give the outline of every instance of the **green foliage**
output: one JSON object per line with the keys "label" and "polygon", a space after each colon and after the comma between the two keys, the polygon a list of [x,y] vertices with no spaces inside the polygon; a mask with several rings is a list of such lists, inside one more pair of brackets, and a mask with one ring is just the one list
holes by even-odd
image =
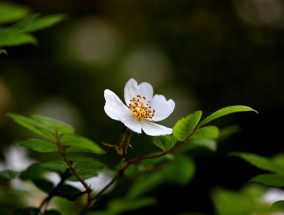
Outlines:
{"label": "green foliage", "polygon": [[216,214],[221,215],[238,215],[247,214],[247,215],[256,213],[260,214],[271,211],[270,210],[269,206],[264,205],[260,202],[258,198],[259,198],[260,194],[255,195],[255,193],[250,191],[250,189],[254,189],[256,188],[247,187],[249,188],[244,188],[244,190],[238,191],[233,191],[228,189],[220,188],[216,188],[212,193],[212,197],[215,209],[216,209]]}
{"label": "green foliage", "polygon": [[145,197],[143,198],[122,198],[112,199],[107,205],[107,209],[104,211],[97,211],[93,213],[90,213],[90,215],[116,215],[125,213],[130,211],[137,210],[141,208],[144,208],[148,206],[152,206],[152,205],[156,204],[156,200],[153,198],[149,197]]}
{"label": "green foliage", "polygon": [[29,14],[30,10],[30,9],[25,6],[14,4],[9,3],[5,2],[1,2],[0,5],[0,24],[5,24],[19,20],[25,17]]}
{"label": "green foliage", "polygon": [[177,142],[177,140],[171,135],[167,135],[169,136],[156,136],[152,138],[153,143],[158,147],[164,151],[166,151],[172,148]]}
{"label": "green foliage", "polygon": [[22,140],[21,145],[38,152],[44,152],[42,153],[49,152],[53,152],[57,151],[57,146],[53,143],[52,142],[38,139],[27,139],[23,141]]}
{"label": "green foliage", "polygon": [[196,111],[196,112],[185,117],[177,121],[173,128],[173,134],[175,138],[179,141],[184,141],[191,133],[194,130],[198,123],[201,117],[202,113],[201,111]]}
{"label": "green foliage", "polygon": [[[271,209],[273,212],[277,212],[282,213],[284,210],[284,200],[280,200],[282,201],[278,201],[274,203],[271,205]],[[277,214],[279,213],[274,213]]]}
{"label": "green foliage", "polygon": [[35,115],[31,117],[33,118],[33,119],[43,124],[49,128],[56,132],[63,133],[73,133],[74,131],[74,129],[68,124],[61,121],[57,120],[51,118],[38,115]]}
{"label": "green foliage", "polygon": [[[97,197],[92,190],[96,185],[89,188],[85,180],[107,171],[115,172],[114,177],[101,191],[97,193],[98,197],[112,185],[120,175],[125,175],[131,182],[125,191],[125,197],[110,199],[103,210],[96,211],[95,214],[115,215],[135,210],[155,204],[157,200],[146,196],[151,195],[151,191],[163,185],[168,184],[179,186],[184,186],[190,182],[194,176],[196,169],[195,162],[186,152],[197,147],[204,147],[215,152],[220,132],[216,126],[203,126],[209,122],[222,116],[232,113],[253,110],[244,106],[232,106],[218,110],[199,123],[203,112],[197,111],[177,121],[173,128],[173,134],[165,136],[158,136],[152,137],[152,141],[162,152],[154,152],[128,160],[124,157],[120,159],[120,164],[112,170],[108,166],[106,161],[95,159],[93,154],[105,154],[104,150],[94,141],[74,133],[74,129],[67,123],[47,117],[38,115],[28,117],[13,113],[6,114],[9,118],[28,130],[43,138],[30,138],[22,141],[21,145],[29,149],[42,153],[50,153],[49,156],[55,156],[30,165],[26,170],[21,172],[1,171],[0,177],[7,181],[17,176],[23,181],[30,181],[39,189],[47,194],[48,198],[43,201],[40,207],[41,212],[48,203],[50,199],[56,196],[71,201],[75,201],[83,195],[88,195],[88,204],[92,205],[92,196]],[[214,194],[216,209],[221,214],[234,214],[234,209],[239,213],[244,213],[258,211],[258,207],[247,195],[221,191]],[[280,179],[276,179],[276,173],[280,178],[284,162],[284,156],[275,157],[273,161],[257,156],[244,153],[235,153],[235,155],[243,158],[265,170],[272,171],[275,175],[253,178],[252,182],[260,183],[268,185],[280,185]],[[23,208],[15,211],[15,214],[39,214],[39,208]],[[15,25],[19,29],[28,29],[27,25],[38,17],[33,16]],[[46,176],[50,173],[56,173],[61,177],[61,181],[56,185]],[[83,192],[66,183],[67,180],[79,182],[85,188]],[[227,207],[228,202],[236,201],[240,208]],[[47,210],[41,214],[58,214],[58,211]],[[122,150],[119,144],[113,146],[116,151]]]}
{"label": "green foliage", "polygon": [[210,139],[217,139],[219,135],[219,129],[215,126],[207,126],[205,127],[200,128],[191,136],[191,140]]}
{"label": "green foliage", "polygon": [[252,111],[257,113],[257,111],[247,106],[239,105],[233,105],[235,106],[230,106],[222,108],[216,111],[210,115],[200,122],[198,126],[200,127],[205,125],[214,120],[226,115],[239,112]]}
{"label": "green foliage", "polygon": [[61,144],[64,145],[72,147],[70,150],[73,152],[91,152],[99,154],[103,154],[106,152],[98,146],[95,142],[89,139],[78,135],[72,134],[63,134],[61,137]]}
{"label": "green foliage", "polygon": [[11,170],[4,170],[0,171],[0,181],[10,181],[15,178],[19,176],[17,175],[21,174],[17,171]]}
{"label": "green foliage", "polygon": [[5,114],[20,125],[33,132],[43,137],[45,137],[51,140],[55,140],[55,134],[45,125],[37,121],[27,117],[18,114],[10,113]]}
{"label": "green foliage", "polygon": [[150,166],[147,166],[147,168],[139,168],[142,172],[147,170],[148,174],[144,174],[139,177],[132,185],[129,190],[127,196],[131,198],[135,198],[143,195],[149,192],[155,188],[162,185],[166,183],[169,184],[173,184],[182,186],[186,184],[191,180],[194,175],[195,171],[195,165],[192,159],[186,156],[181,156],[181,155],[172,159],[174,160],[168,161],[164,160],[163,162],[153,165],[151,170]]}
{"label": "green foliage", "polygon": [[232,155],[240,157],[248,162],[253,165],[260,169],[268,171],[275,173],[282,174],[284,175],[284,166],[279,165],[279,163],[265,157],[253,154],[247,153],[232,153]]}
{"label": "green foliage", "polygon": [[79,162],[74,164],[74,166],[77,172],[82,178],[86,179],[97,176],[99,172],[106,168],[106,165],[99,162],[95,160],[82,160],[84,161],[79,161]]}
{"label": "green foliage", "polygon": [[[17,46],[27,44],[31,44],[35,45],[39,41],[32,35],[30,33],[44,29],[52,26],[60,22],[66,18],[66,16],[61,14],[49,15],[42,17],[38,14],[29,15],[31,10],[25,6],[20,5],[6,2],[2,2],[0,5],[0,47],[4,47]],[[0,54],[3,53],[7,54],[7,51],[4,49],[0,49]]]}
{"label": "green foliage", "polygon": [[284,175],[272,174],[261,174],[256,176],[251,179],[250,178],[250,182],[257,183],[265,186],[272,187],[277,187],[284,188]]}

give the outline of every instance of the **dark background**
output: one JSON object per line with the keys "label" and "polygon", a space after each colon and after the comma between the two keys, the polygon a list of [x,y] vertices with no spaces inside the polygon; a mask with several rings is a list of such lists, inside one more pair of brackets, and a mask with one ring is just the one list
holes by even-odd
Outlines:
{"label": "dark background", "polygon": [[[218,120],[214,124],[222,127],[238,124],[241,130],[219,144],[217,152],[199,151],[192,154],[197,166],[197,172],[192,182],[185,187],[181,187],[166,185],[152,192],[160,201],[151,211],[155,210],[175,214],[189,212],[212,213],[212,204],[210,194],[212,188],[219,186],[237,190],[259,171],[242,160],[228,155],[231,151],[245,151],[269,157],[283,151],[283,141],[280,135],[283,131],[284,83],[284,2],[277,0],[256,1],[252,0],[220,1],[205,0],[199,1],[182,0],[174,1],[165,0],[143,1],[134,0],[118,1],[91,0],[71,1],[64,0],[58,1],[49,0],[33,1],[10,1],[27,5],[34,12],[44,15],[60,13],[68,14],[68,18],[57,25],[34,34],[39,40],[38,46],[26,45],[7,49],[9,55],[0,55],[0,106],[1,112],[11,111],[26,115],[37,113],[62,119],[72,124],[78,132],[97,141],[115,142],[119,136],[121,125],[107,117],[103,110],[104,101],[103,94],[104,89],[109,88],[122,97],[124,84],[131,76],[139,82],[146,81],[153,85],[156,93],[160,93],[176,101],[176,110],[165,123],[171,126],[181,117],[197,110],[202,110],[205,116],[222,107],[239,104],[249,106],[257,110],[260,114],[248,113],[235,114]],[[22,130],[3,117],[0,122],[0,141],[2,149],[25,136]],[[137,137],[136,150],[142,150],[146,147],[139,145],[139,140],[143,141],[143,137]],[[146,208],[141,214],[148,212]]]}

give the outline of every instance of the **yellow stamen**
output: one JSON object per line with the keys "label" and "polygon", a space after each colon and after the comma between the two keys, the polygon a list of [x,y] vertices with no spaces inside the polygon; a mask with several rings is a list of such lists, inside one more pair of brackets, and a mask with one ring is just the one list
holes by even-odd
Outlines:
{"label": "yellow stamen", "polygon": [[150,103],[150,101],[144,96],[137,95],[131,99],[129,104],[128,107],[132,112],[134,116],[138,118],[138,120],[145,119],[152,119],[155,113],[155,110],[151,108]]}

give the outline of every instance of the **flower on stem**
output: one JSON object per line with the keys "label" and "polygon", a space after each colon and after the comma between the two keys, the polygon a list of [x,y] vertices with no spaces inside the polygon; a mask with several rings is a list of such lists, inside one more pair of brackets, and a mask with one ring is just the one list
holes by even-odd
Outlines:
{"label": "flower on stem", "polygon": [[167,100],[163,95],[153,95],[153,88],[148,82],[143,82],[138,85],[136,80],[130,79],[126,84],[124,90],[124,97],[126,106],[115,93],[108,89],[104,90],[104,95],[106,102],[104,108],[107,115],[112,119],[120,121],[127,127],[131,130],[137,133],[142,133],[142,129],[147,135],[154,136],[168,135],[172,133],[172,129],[158,124],[154,123],[165,119],[172,113],[175,107],[175,102],[171,99]]}

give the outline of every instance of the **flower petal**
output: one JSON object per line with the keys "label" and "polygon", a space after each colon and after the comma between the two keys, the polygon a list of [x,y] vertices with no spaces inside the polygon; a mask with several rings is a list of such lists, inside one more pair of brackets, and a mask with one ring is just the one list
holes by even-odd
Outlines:
{"label": "flower petal", "polygon": [[137,118],[133,116],[128,116],[130,117],[126,117],[121,120],[122,123],[131,130],[137,133],[141,134],[142,132],[142,130],[140,122]]}
{"label": "flower petal", "polygon": [[153,96],[153,88],[150,84],[146,82],[142,82],[142,83],[138,85],[136,79],[135,81],[132,77],[126,84],[124,90],[124,96],[126,105],[128,105],[133,97],[135,97],[138,95],[144,96],[149,100],[151,101]]}
{"label": "flower petal", "polygon": [[151,108],[155,110],[155,114],[153,118],[151,119],[154,121],[160,121],[166,119],[173,111],[175,107],[175,103],[172,99],[166,100],[166,98],[162,95],[155,95],[152,100],[151,103]]}
{"label": "flower petal", "polygon": [[141,120],[143,121],[140,121],[142,128],[142,129],[147,135],[152,136],[157,136],[168,135],[172,133],[172,128],[169,128],[152,122],[145,120]]}
{"label": "flower petal", "polygon": [[106,102],[104,108],[105,111],[107,115],[111,118],[115,120],[119,120],[120,121],[125,117],[131,114],[131,112],[124,104],[115,93],[107,89],[104,91],[104,95]]}

